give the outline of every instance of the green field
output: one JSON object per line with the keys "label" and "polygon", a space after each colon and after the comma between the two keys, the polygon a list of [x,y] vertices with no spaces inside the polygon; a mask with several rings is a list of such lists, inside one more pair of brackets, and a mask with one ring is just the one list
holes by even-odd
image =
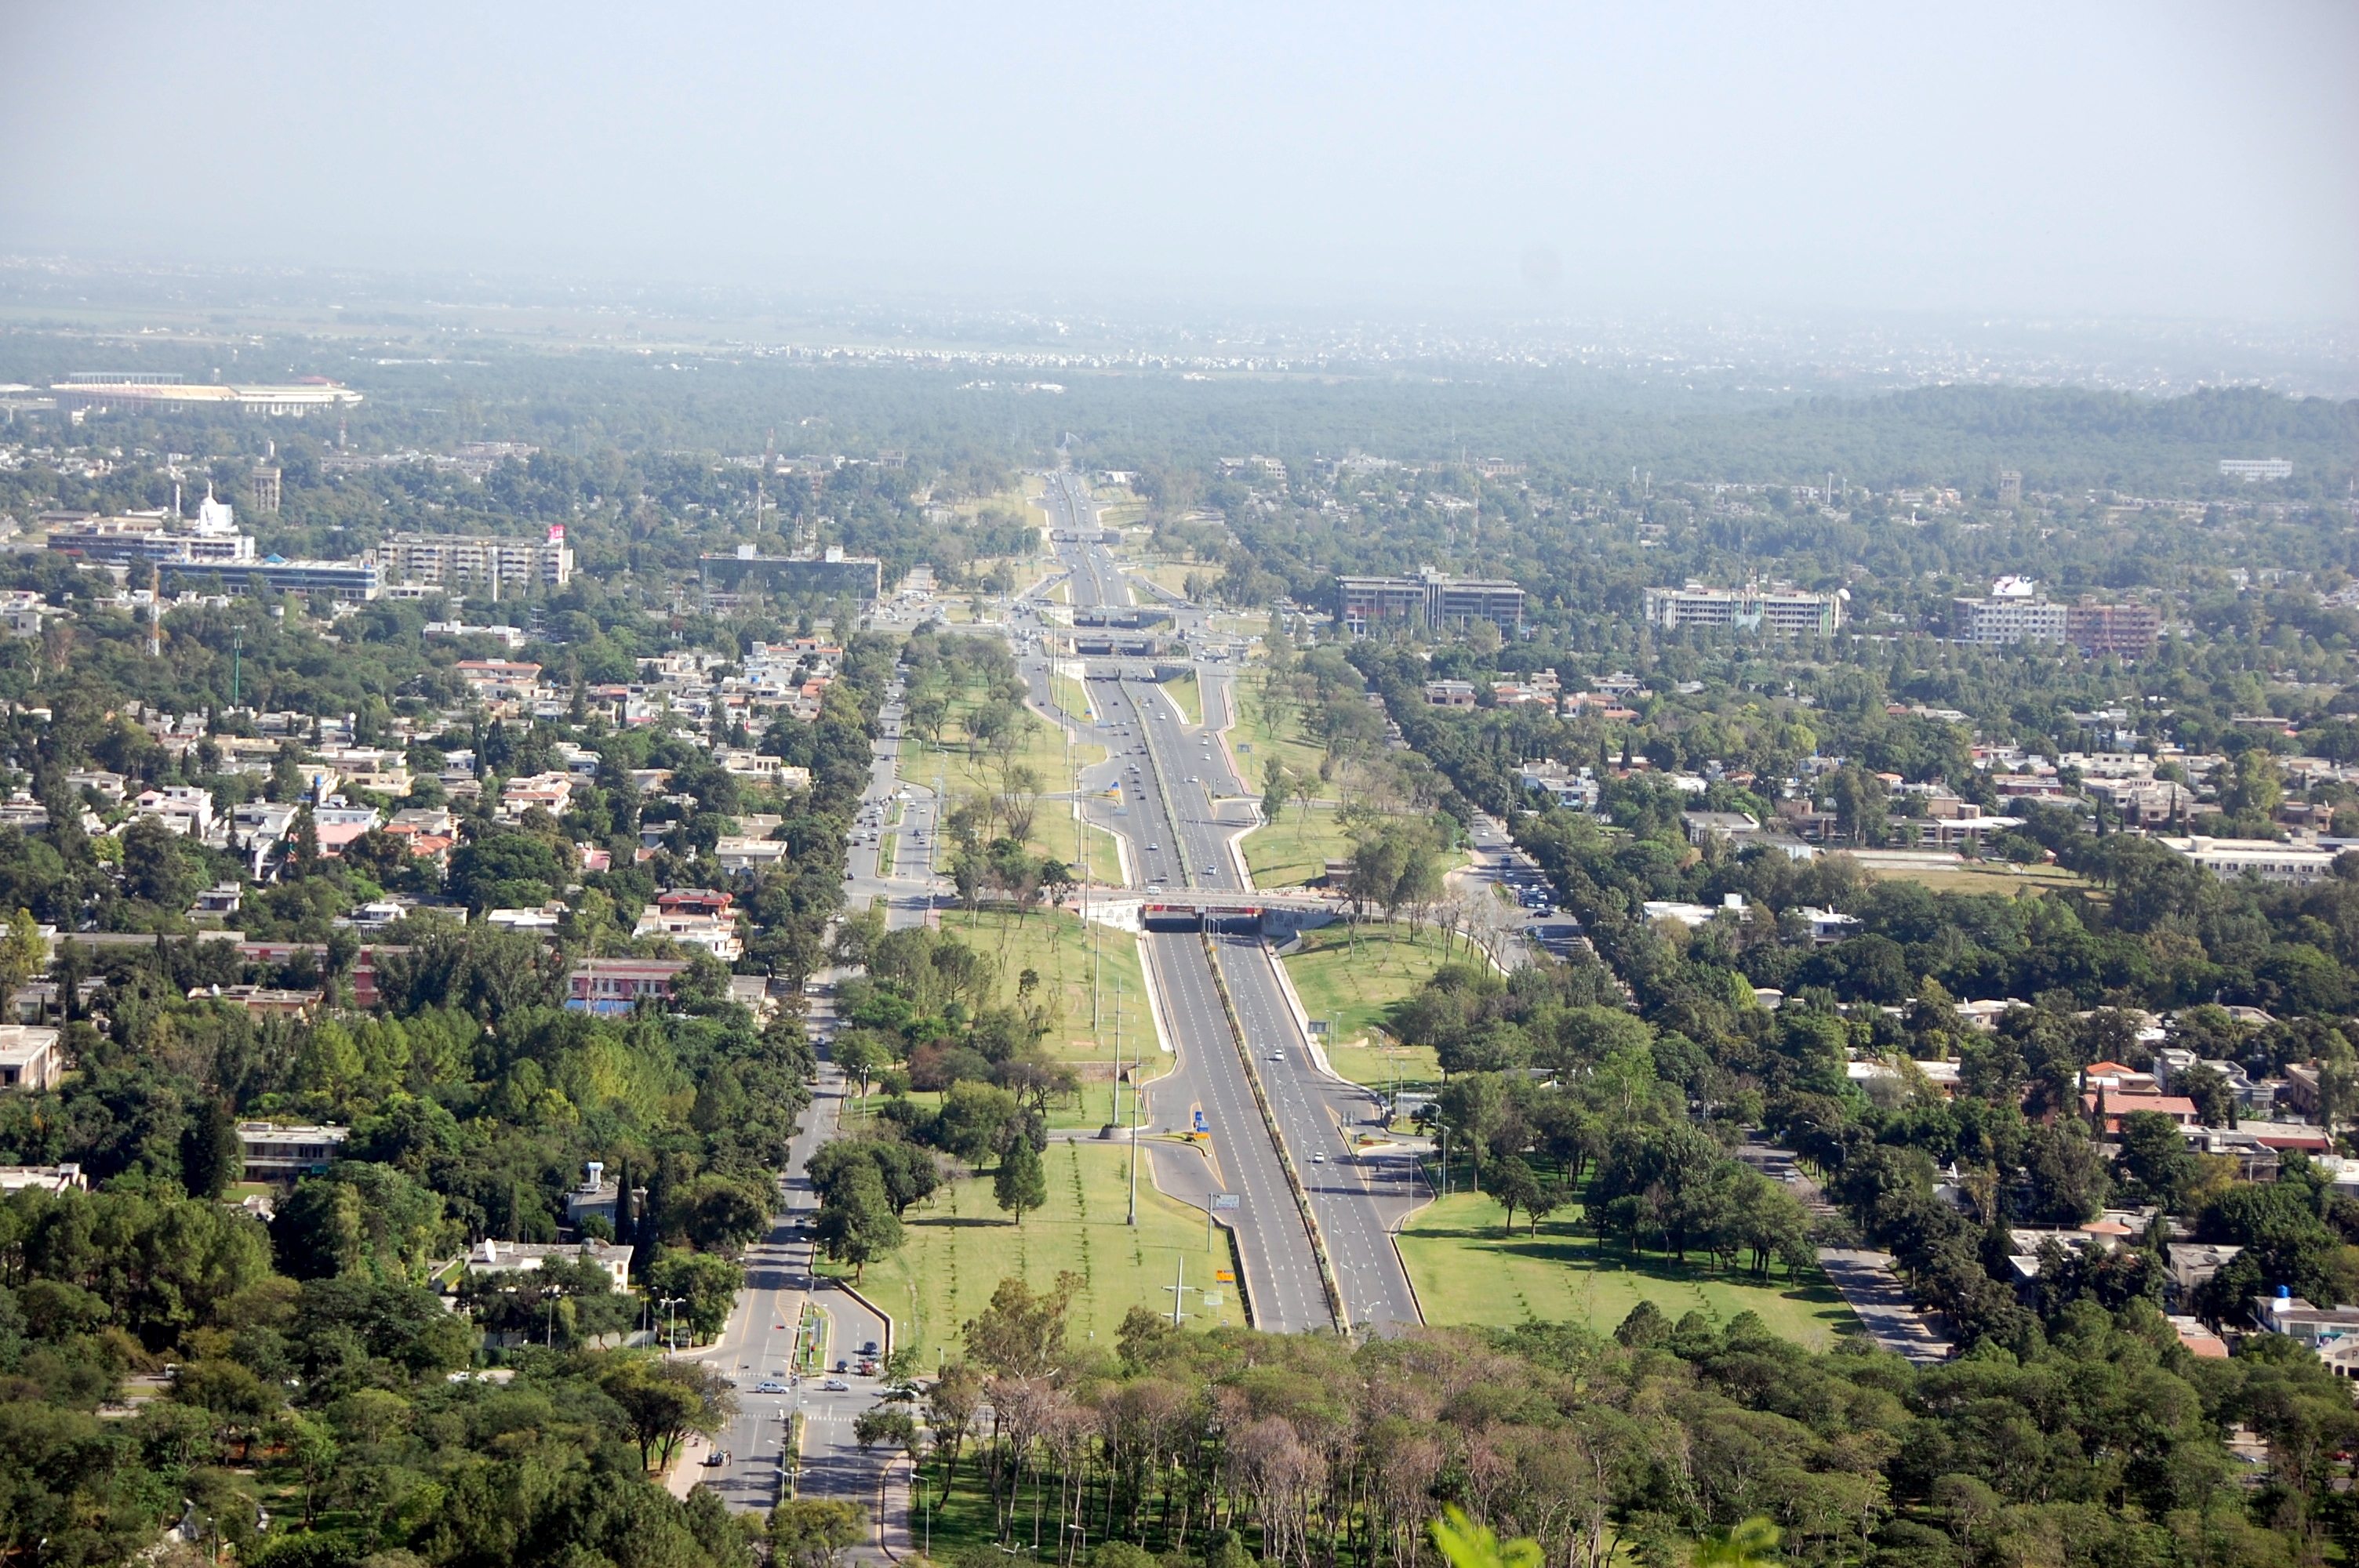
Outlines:
{"label": "green field", "polygon": [[1306,813],[1299,804],[1288,804],[1279,822],[1258,827],[1245,837],[1242,846],[1256,887],[1264,890],[1299,886],[1324,875],[1326,860],[1348,859],[1353,844],[1336,822],[1337,811],[1332,806],[1311,805]]}
{"label": "green field", "polygon": [[[942,728],[942,744],[933,745],[912,734],[903,741],[898,773],[903,780],[930,787],[940,774],[951,802],[972,793],[997,794],[1000,786],[999,760],[987,750],[980,756],[971,755],[961,719],[973,702],[964,697],[952,703],[951,718]],[[1021,713],[1024,744],[1011,758],[1011,763],[1031,767],[1045,793],[1060,794],[1071,789],[1073,772],[1104,761],[1104,747],[1079,740],[1068,751],[1063,730],[1027,708]],[[1034,822],[1033,848],[1077,866],[1080,860],[1079,825],[1065,801],[1041,801]],[[1102,835],[1090,851],[1093,858],[1110,851]]]}
{"label": "green field", "polygon": [[[1188,563],[1158,559],[1122,563],[1122,570],[1130,575],[1148,579],[1174,594],[1184,594],[1187,578],[1192,573],[1207,569]],[[1135,594],[1143,601],[1152,597],[1143,594]]]}
{"label": "green field", "polygon": [[1857,1332],[1856,1321],[1833,1288],[1812,1269],[1793,1281],[1775,1268],[1766,1284],[1741,1271],[1722,1275],[1704,1266],[1651,1254],[1634,1255],[1580,1232],[1580,1206],[1570,1205],[1541,1222],[1537,1238],[1527,1235],[1528,1222],[1518,1216],[1513,1239],[1502,1238],[1502,1209],[1487,1195],[1458,1194],[1431,1205],[1411,1220],[1399,1238],[1399,1249],[1430,1325],[1510,1325],[1527,1320],[1576,1323],[1603,1334],[1615,1328],[1641,1299],[1650,1299],[1673,1321],[1694,1310],[1719,1325],[1747,1310],[1756,1313],[1774,1332],[1813,1348],[1825,1348],[1836,1334]]}
{"label": "green field", "polygon": [[[1058,1020],[1042,1046],[1059,1060],[1103,1065],[1119,1021],[1125,1058],[1142,1050],[1151,1061],[1158,1049],[1144,991],[1136,939],[1132,934],[1112,928],[1088,927],[1072,913],[1037,908],[1020,916],[1011,906],[984,907],[971,917],[964,910],[944,911],[941,930],[992,957],[1000,968],[999,1000],[1013,1001],[1019,975],[1028,968],[1038,975],[1043,991],[1057,1008]],[[1092,986],[1093,972],[1099,980],[1098,1028],[1093,1033]]]}
{"label": "green field", "polygon": [[1187,722],[1191,725],[1201,725],[1202,721],[1201,694],[1193,672],[1161,683],[1162,689],[1169,695]]}
{"label": "green field", "polygon": [[[1226,1237],[1216,1231],[1213,1252],[1207,1253],[1202,1214],[1153,1190],[1142,1152],[1138,1182],[1139,1226],[1126,1226],[1129,1156],[1126,1147],[1086,1142],[1052,1144],[1043,1157],[1049,1176],[1049,1204],[1016,1225],[995,1205],[988,1173],[952,1184],[908,1215],[908,1241],[898,1252],[869,1266],[860,1289],[896,1321],[896,1343],[919,1347],[924,1364],[932,1366],[938,1347],[957,1353],[961,1326],[984,1307],[1000,1279],[1020,1276],[1036,1289],[1047,1288],[1062,1270],[1084,1279],[1070,1319],[1071,1342],[1111,1344],[1124,1314],[1136,1304],[1169,1312],[1175,1272],[1182,1263],[1190,1287],[1212,1285],[1212,1269],[1232,1267]],[[1188,1308],[1198,1323],[1241,1322],[1243,1315],[1234,1286],[1220,1286],[1225,1304],[1206,1309],[1190,1291]],[[822,1270],[843,1278],[850,1271],[824,1264]]]}
{"label": "green field", "polygon": [[1301,948],[1282,961],[1310,1018],[1332,1021],[1330,1039],[1335,1045],[1350,1045],[1383,1025],[1393,1005],[1415,991],[1447,958],[1443,934],[1428,927],[1413,942],[1407,924],[1362,923],[1355,940],[1349,925],[1339,924],[1303,933]]}
{"label": "green field", "polygon": [[2027,890],[2034,892],[2076,889],[2093,889],[2079,874],[2054,865],[2017,866],[1996,860],[1964,861],[1955,867],[1934,870],[1863,868],[1873,881],[1906,881],[1917,882],[1932,891],[2011,897]]}
{"label": "green field", "polygon": [[1251,747],[1251,752],[1237,758],[1241,775],[1256,791],[1262,787],[1265,760],[1275,754],[1290,773],[1315,780],[1325,755],[1324,748],[1302,728],[1304,715],[1292,714],[1287,726],[1273,727],[1267,719],[1259,668],[1250,666],[1231,682],[1230,698],[1234,722],[1227,736],[1233,748],[1241,742]]}
{"label": "green field", "polygon": [[1058,674],[1051,678],[1051,696],[1057,706],[1078,725],[1091,722],[1093,711],[1086,692],[1081,682],[1069,676]]}

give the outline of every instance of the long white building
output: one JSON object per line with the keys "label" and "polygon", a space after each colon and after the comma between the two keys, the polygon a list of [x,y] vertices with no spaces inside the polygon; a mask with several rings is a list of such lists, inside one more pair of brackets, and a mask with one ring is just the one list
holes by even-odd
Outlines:
{"label": "long white building", "polygon": [[1735,589],[1708,588],[1692,582],[1684,587],[1648,589],[1646,600],[1646,616],[1648,622],[1670,631],[1690,628],[1725,628],[1788,636],[1832,633],[1843,625],[1845,591],[1825,594],[1751,586]]}

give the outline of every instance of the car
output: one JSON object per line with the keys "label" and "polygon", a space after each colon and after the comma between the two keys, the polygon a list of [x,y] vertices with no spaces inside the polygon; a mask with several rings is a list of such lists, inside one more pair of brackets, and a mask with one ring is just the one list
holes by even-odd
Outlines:
{"label": "car", "polygon": [[833,1370],[838,1374],[842,1374],[848,1372],[850,1368],[849,1359],[844,1358],[839,1358],[834,1367]]}
{"label": "car", "polygon": [[1218,868],[1212,864],[1207,864],[1203,869],[1203,874],[1215,877],[1218,873]]}
{"label": "car", "polygon": [[1286,1053],[1282,1047],[1272,1050],[1269,1054],[1268,1060],[1283,1062],[1286,1058]]}
{"label": "car", "polygon": [[1147,847],[1147,850],[1151,852],[1159,852],[1160,848],[1159,843],[1156,843],[1150,842]]}
{"label": "car", "polygon": [[840,1378],[828,1378],[821,1386],[825,1391],[848,1391],[850,1385]]}
{"label": "car", "polygon": [[863,1357],[873,1357],[878,1354],[880,1348],[877,1341],[870,1340],[863,1343],[860,1347],[860,1352]]}
{"label": "car", "polygon": [[1311,1157],[1311,1162],[1315,1164],[1323,1164],[1326,1159],[1323,1152],[1314,1152]]}
{"label": "car", "polygon": [[705,1467],[719,1467],[729,1464],[730,1456],[727,1451],[716,1449],[708,1454],[701,1463]]}
{"label": "car", "polygon": [[775,1380],[764,1380],[756,1385],[755,1392],[765,1394],[782,1394],[788,1391],[785,1385]]}

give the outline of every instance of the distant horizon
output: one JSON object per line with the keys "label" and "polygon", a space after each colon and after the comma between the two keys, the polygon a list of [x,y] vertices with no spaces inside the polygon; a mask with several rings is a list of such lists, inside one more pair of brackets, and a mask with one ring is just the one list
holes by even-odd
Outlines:
{"label": "distant horizon", "polygon": [[[1469,366],[1494,373],[1569,371],[1718,377],[1708,390],[1784,394],[1874,391],[1955,383],[2125,390],[2167,396],[2205,386],[2256,385],[2298,395],[2359,397],[2359,322],[1919,308],[1798,308],[1380,310],[952,294],[942,290],[791,291],[664,279],[321,265],[257,267],[213,258],[145,256],[96,250],[36,254],[0,254],[0,330],[36,332],[73,324],[156,332],[173,322],[197,338],[267,330],[301,338],[328,334],[422,345],[463,339],[527,347],[657,341],[701,354],[739,346],[914,353],[979,363],[1168,360],[1169,368]],[[1799,376],[1809,386],[1762,384]]]}

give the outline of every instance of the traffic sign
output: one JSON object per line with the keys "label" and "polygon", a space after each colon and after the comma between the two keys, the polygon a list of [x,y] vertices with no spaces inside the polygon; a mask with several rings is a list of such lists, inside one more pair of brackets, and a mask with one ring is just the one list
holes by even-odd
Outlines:
{"label": "traffic sign", "polygon": [[1224,1193],[1213,1195],[1212,1207],[1216,1210],[1227,1211],[1241,1209],[1241,1195]]}
{"label": "traffic sign", "polygon": [[1200,1134],[1208,1132],[1209,1129],[1206,1118],[1202,1110],[1199,1108],[1193,1112],[1193,1130]]}

